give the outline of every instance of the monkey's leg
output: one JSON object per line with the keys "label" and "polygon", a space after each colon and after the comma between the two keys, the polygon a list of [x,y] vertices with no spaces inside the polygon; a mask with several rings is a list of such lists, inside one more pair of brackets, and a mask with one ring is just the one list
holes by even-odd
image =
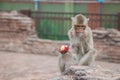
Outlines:
{"label": "monkey's leg", "polygon": [[70,50],[71,56],[72,54],[72,59],[75,65],[78,65],[79,63],[80,58],[81,54],[79,54],[78,49],[77,47],[71,47]]}
{"label": "monkey's leg", "polygon": [[82,65],[91,65],[95,59],[96,54],[95,51],[96,50],[91,50],[83,56],[80,60],[79,64]]}
{"label": "monkey's leg", "polygon": [[61,73],[65,71],[65,62],[61,54],[59,57],[59,63],[58,61],[59,68]]}

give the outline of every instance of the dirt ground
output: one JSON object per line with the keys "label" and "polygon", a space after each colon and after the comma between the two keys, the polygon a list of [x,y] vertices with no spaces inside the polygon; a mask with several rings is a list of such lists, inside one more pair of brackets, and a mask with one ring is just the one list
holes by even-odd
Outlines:
{"label": "dirt ground", "polygon": [[[44,55],[28,54],[18,53],[8,52],[4,52],[0,51],[0,80],[47,80],[53,77],[58,76],[60,75],[58,67],[58,57],[54,56]],[[120,69],[120,64],[118,64],[110,63],[97,61],[93,64],[95,65],[99,65],[103,67],[103,68],[116,69]]]}

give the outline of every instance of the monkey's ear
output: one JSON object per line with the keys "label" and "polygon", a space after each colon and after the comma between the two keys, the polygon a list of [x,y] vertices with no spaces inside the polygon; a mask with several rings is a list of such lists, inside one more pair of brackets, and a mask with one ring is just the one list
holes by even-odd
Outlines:
{"label": "monkey's ear", "polygon": [[74,20],[74,17],[71,17],[71,20]]}

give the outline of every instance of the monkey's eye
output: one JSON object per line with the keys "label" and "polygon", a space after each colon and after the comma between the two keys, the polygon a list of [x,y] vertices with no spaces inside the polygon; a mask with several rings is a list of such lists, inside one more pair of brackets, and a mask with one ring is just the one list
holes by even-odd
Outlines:
{"label": "monkey's eye", "polygon": [[76,30],[81,29],[85,30],[86,26],[81,24],[76,24],[78,25],[74,25],[75,29]]}
{"label": "monkey's eye", "polygon": [[87,27],[85,25],[81,25],[81,27]]}
{"label": "monkey's eye", "polygon": [[79,25],[74,25],[74,27],[85,27],[87,26],[83,25],[77,24]]}
{"label": "monkey's eye", "polygon": [[80,25],[74,25],[74,27],[80,27]]}

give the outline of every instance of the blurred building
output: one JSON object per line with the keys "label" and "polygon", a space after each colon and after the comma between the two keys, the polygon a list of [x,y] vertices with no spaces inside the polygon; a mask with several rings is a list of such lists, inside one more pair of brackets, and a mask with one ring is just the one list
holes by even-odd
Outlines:
{"label": "blurred building", "polygon": [[[38,5],[38,10],[40,11],[44,11],[59,12],[77,12],[92,13],[116,13],[120,12],[120,0],[38,0],[39,5],[38,3],[37,7]],[[0,10],[14,10],[29,9],[34,11],[35,9],[35,1],[33,0],[0,0]]]}

